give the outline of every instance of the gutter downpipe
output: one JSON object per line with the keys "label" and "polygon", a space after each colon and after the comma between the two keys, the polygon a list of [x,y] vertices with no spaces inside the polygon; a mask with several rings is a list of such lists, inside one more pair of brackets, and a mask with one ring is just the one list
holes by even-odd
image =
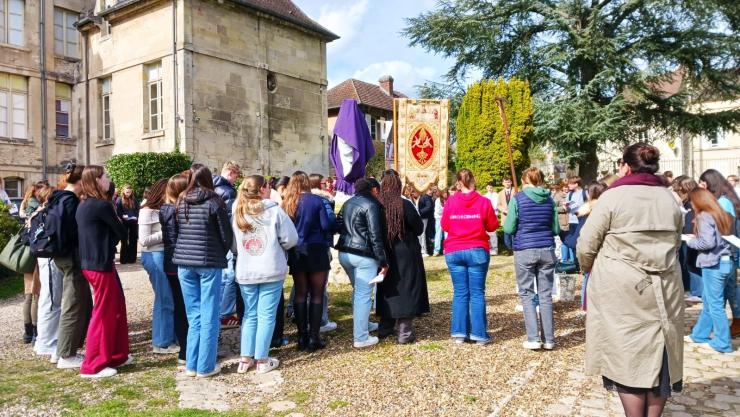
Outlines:
{"label": "gutter downpipe", "polygon": [[46,60],[46,37],[45,26],[46,0],[40,0],[40,17],[39,22],[40,44],[40,59],[41,95],[41,142],[42,164],[42,177],[44,180],[48,179],[48,162],[47,123],[47,91]]}
{"label": "gutter downpipe", "polygon": [[172,25],[173,29],[172,33],[173,37],[172,55],[173,57],[173,82],[174,104],[174,122],[173,126],[174,144],[174,151],[180,151],[179,134],[179,125],[180,121],[179,112],[178,74],[177,45],[177,4],[179,0],[173,0],[172,5],[173,9],[173,13],[172,17],[173,21]]}
{"label": "gutter downpipe", "polygon": [[84,55],[85,59],[84,64],[85,94],[85,161],[86,165],[90,165],[90,125],[91,127],[90,118],[90,105],[89,73],[89,31],[84,31]]}

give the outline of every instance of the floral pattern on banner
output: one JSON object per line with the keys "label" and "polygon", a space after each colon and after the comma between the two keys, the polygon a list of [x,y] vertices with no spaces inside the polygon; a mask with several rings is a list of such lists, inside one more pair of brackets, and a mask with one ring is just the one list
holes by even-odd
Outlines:
{"label": "floral pattern on banner", "polygon": [[398,128],[397,145],[397,166],[399,173],[404,181],[412,184],[418,191],[422,192],[434,185],[440,188],[447,188],[447,165],[449,134],[449,100],[410,99],[396,99],[397,109],[397,117],[396,124]]}

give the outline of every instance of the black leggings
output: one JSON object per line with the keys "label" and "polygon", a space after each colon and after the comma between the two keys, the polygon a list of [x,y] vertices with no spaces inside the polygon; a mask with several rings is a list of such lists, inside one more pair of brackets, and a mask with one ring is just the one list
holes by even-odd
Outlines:
{"label": "black leggings", "polygon": [[174,305],[174,329],[177,340],[180,347],[178,358],[182,360],[186,360],[187,336],[189,325],[187,318],[184,301],[180,284],[177,274],[171,274],[167,273],[167,278],[172,290]]}
{"label": "black leggings", "polygon": [[328,271],[321,271],[319,272],[298,272],[293,274],[295,291],[294,300],[294,305],[309,302],[307,299],[307,294],[310,293],[310,304],[322,304],[326,282],[328,278]]}

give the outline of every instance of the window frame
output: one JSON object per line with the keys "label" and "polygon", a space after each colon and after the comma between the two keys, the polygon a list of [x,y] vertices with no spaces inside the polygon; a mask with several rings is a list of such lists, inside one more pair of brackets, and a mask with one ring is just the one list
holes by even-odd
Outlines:
{"label": "window frame", "polygon": [[[54,28],[54,51],[56,55],[69,58],[79,59],[79,35],[75,26],[67,27],[68,20],[71,16],[75,23],[79,14],[64,8],[55,6],[54,9],[54,20],[53,24]],[[61,13],[61,21],[62,38],[61,40],[57,39],[57,12]],[[72,30],[74,34],[74,42],[70,41],[69,34]],[[62,50],[61,52],[57,50],[57,42],[61,42],[62,46]],[[72,48],[69,46],[74,45]]]}
{"label": "window frame", "polygon": [[[0,88],[0,94],[5,94],[5,106],[0,105],[1,110],[4,106],[5,112],[5,128],[5,135],[0,134],[0,138],[11,140],[21,140],[26,141],[29,139],[28,100],[29,93],[28,90],[28,77],[7,73],[0,73],[0,77],[5,77],[7,81],[5,86]],[[21,90],[13,88],[13,77],[23,80],[25,90]],[[22,123],[17,123],[16,111],[22,111],[24,114]],[[16,136],[15,129],[17,125],[23,126],[23,132],[22,136]],[[19,97],[23,103],[23,108],[18,108],[16,101]]]}
{"label": "window frame", "polygon": [[[148,132],[156,132],[163,131],[163,110],[162,106],[163,102],[162,91],[162,68],[161,61],[146,65],[146,70],[145,74],[146,78],[146,127]],[[151,71],[156,67],[157,71],[157,78],[153,79],[151,77]],[[152,102],[156,103],[157,112],[153,112]],[[153,86],[157,94],[154,98],[152,94],[152,88]]]}
{"label": "window frame", "polygon": [[[65,83],[57,83],[55,86],[55,138],[64,140],[71,139],[71,131],[72,95],[72,86]],[[61,123],[59,117],[66,114],[66,123]],[[60,134],[60,126],[66,128],[66,134],[64,135]],[[64,108],[66,103],[66,111]]]}
{"label": "window frame", "polygon": [[[0,44],[21,47],[25,46],[25,14],[26,4],[25,0],[0,0]],[[11,22],[11,3],[16,2],[21,5],[20,19],[21,25],[20,29],[12,29],[10,24]],[[15,43],[10,41],[11,35],[10,37],[11,31],[20,31],[20,43]]]}
{"label": "window frame", "polygon": [[[100,86],[101,120],[101,139],[105,142],[111,142],[114,138],[112,126],[111,108],[112,96],[112,77],[101,78]],[[106,135],[106,126],[108,131],[108,135]],[[106,92],[106,82],[108,87]],[[108,119],[106,124],[106,114]]]}
{"label": "window frame", "polygon": [[[16,199],[23,198],[23,178],[17,177],[4,177],[3,180],[3,188],[7,194],[9,198]],[[16,182],[15,195],[11,195],[8,191],[8,185],[7,187],[8,182]]]}

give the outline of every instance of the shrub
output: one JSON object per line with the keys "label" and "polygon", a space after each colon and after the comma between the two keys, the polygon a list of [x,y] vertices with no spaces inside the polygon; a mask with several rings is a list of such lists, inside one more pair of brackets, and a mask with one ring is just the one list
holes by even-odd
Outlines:
{"label": "shrub", "polygon": [[380,142],[373,141],[373,144],[376,151],[375,155],[367,162],[366,167],[366,177],[373,176],[377,178],[380,178],[385,170],[385,152],[384,143]]}
{"label": "shrub", "polygon": [[483,80],[469,87],[463,99],[457,118],[457,153],[456,168],[469,168],[474,172],[477,182],[480,186],[492,180],[500,184],[502,177],[511,175],[505,138],[499,111],[495,98],[500,95],[506,102],[506,113],[510,127],[510,134],[515,168],[518,176],[529,163],[527,152],[533,131],[533,107],[529,85],[526,81],[515,79],[508,81],[500,80]]}
{"label": "shrub", "polygon": [[119,187],[125,184],[130,184],[139,198],[142,196],[144,189],[162,178],[166,178],[188,169],[192,163],[192,159],[187,155],[176,151],[167,153],[145,152],[140,152],[128,154],[120,154],[112,156],[105,164],[110,177]]}
{"label": "shrub", "polygon": [[[20,225],[16,218],[15,218],[9,214],[9,207],[0,202],[0,250],[2,250],[8,242],[11,236],[18,232],[20,228]],[[15,272],[9,270],[1,266],[0,267],[0,278],[15,275]]]}

